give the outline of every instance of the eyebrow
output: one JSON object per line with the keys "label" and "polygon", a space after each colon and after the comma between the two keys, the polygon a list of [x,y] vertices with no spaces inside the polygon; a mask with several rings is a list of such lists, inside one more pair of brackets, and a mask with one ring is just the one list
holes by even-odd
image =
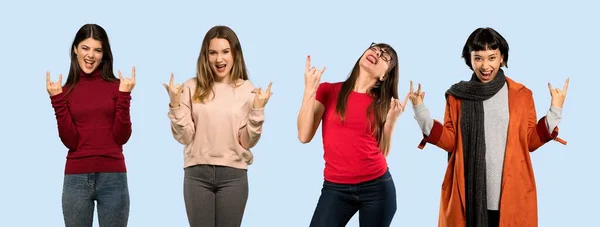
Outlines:
{"label": "eyebrow", "polygon": [[[222,51],[229,50],[232,48],[225,48],[227,49],[223,49]],[[211,51],[216,51],[218,50],[210,49],[208,50]]]}
{"label": "eyebrow", "polygon": [[[489,57],[498,55],[494,53],[495,54],[491,54],[487,56]],[[476,54],[473,56],[478,57],[482,57],[482,55]]]}
{"label": "eyebrow", "polygon": [[[82,47],[90,48],[90,47],[84,44],[82,44]],[[97,47],[99,48],[93,48],[96,50],[102,50],[102,47]]]}

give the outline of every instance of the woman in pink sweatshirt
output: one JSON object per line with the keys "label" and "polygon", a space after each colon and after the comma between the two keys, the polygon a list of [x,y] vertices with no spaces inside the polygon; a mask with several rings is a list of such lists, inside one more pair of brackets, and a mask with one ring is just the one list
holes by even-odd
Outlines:
{"label": "woman in pink sweatshirt", "polygon": [[248,195],[247,169],[254,159],[250,149],[256,145],[261,135],[264,118],[264,108],[272,93],[270,91],[271,83],[265,91],[260,88],[255,88],[249,81],[241,46],[237,36],[228,26],[215,26],[206,33],[197,62],[197,75],[182,84],[174,84],[174,76],[171,75],[170,83],[164,85],[168,92],[170,99],[168,116],[171,121],[171,130],[175,140],[184,145],[184,198],[190,226],[223,226],[228,227],[241,225]]}
{"label": "woman in pink sweatshirt", "polygon": [[123,146],[129,139],[131,135],[130,106],[131,92],[135,84],[135,68],[132,69],[132,78],[124,78],[119,71],[119,79],[113,74],[113,59],[108,37],[106,31],[97,24],[85,24],[76,34],[70,50],[71,59],[70,70],[64,88],[62,84],[62,73],[57,82],[51,81],[50,72],[46,74],[47,89],[57,119],[59,138],[68,149],[62,197],[62,204],[65,226],[69,227],[92,226],[95,201],[97,204],[99,226],[121,227],[127,226],[129,211],[129,196],[125,163],[123,153]]}

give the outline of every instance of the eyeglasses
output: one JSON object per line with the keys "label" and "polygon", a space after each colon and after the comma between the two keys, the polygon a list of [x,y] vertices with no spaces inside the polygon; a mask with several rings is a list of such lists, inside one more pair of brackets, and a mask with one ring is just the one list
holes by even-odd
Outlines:
{"label": "eyeglasses", "polygon": [[377,43],[373,43],[375,42],[371,43],[369,50],[370,49],[378,54],[381,59],[387,62],[390,62],[392,59],[391,55],[384,50],[377,46]]}

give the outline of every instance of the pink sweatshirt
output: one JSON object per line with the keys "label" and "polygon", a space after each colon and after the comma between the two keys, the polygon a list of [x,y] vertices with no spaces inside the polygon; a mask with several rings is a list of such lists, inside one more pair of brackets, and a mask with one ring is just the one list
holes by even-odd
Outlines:
{"label": "pink sweatshirt", "polygon": [[180,143],[184,145],[184,168],[200,164],[206,164],[226,166],[245,170],[253,162],[253,155],[249,149],[256,145],[261,135],[264,118],[264,108],[256,109],[252,107],[254,96],[252,92],[254,86],[248,81],[244,81],[237,87],[225,84],[214,84],[213,89],[215,94],[213,99],[208,99],[205,103],[193,102],[192,98],[196,89],[196,77],[186,81],[183,85],[184,90],[181,96],[181,106],[170,109],[168,115],[171,121],[171,128],[174,138]]}

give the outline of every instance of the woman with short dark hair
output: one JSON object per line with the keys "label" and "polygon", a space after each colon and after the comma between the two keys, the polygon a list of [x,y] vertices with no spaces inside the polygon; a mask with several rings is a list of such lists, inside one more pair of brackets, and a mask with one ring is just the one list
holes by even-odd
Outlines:
{"label": "woman with short dark hair", "polygon": [[424,136],[419,148],[423,148],[426,143],[431,143],[449,152],[449,161],[442,187],[442,191],[439,218],[439,226],[525,226],[530,227],[537,226],[537,201],[535,180],[529,153],[536,150],[551,139],[567,144],[558,137],[558,124],[561,119],[561,113],[568,86],[568,78],[562,90],[549,85],[552,100],[552,104],[547,114],[538,121],[531,90],[507,77],[501,68],[507,66],[509,46],[506,40],[492,28],[478,28],[467,39],[462,55],[467,65],[473,72],[469,81],[462,81],[453,85],[446,93],[446,109],[443,123],[433,120],[423,102],[424,95],[420,83],[417,91],[413,92],[412,81],[410,99],[413,105],[415,116]]}

